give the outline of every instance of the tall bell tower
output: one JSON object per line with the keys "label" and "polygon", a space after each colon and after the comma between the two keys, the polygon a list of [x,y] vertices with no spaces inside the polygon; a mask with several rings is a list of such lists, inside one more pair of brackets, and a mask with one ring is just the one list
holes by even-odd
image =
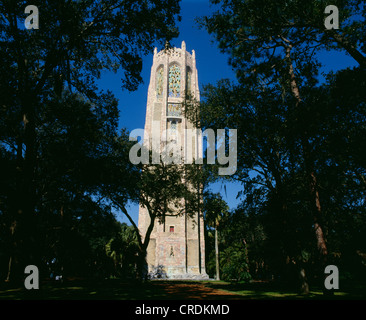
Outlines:
{"label": "tall bell tower", "polygon": [[[187,132],[194,130],[194,125],[184,115],[184,107],[187,92],[196,101],[200,100],[195,54],[194,50],[190,53],[186,51],[186,45],[183,40],[180,48],[172,48],[158,52],[155,47],[148,92],[145,126],[145,131],[153,142],[148,144],[153,150],[162,148],[161,137],[167,141],[178,141],[183,153],[191,152],[194,159],[202,157],[202,142],[197,137],[187,136]],[[201,214],[197,212],[193,217],[186,214],[177,216],[171,215],[165,217],[164,222],[155,221],[154,227],[147,250],[147,257],[148,271],[152,274],[159,268],[171,279],[208,279],[205,268],[204,222]],[[140,205],[138,225],[142,237],[144,237],[150,222],[150,218],[146,209]],[[160,137],[156,141],[154,146],[154,137]]]}

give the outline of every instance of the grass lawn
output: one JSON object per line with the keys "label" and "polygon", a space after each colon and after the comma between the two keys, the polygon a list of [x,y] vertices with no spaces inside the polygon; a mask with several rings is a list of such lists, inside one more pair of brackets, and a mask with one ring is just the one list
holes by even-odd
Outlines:
{"label": "grass lawn", "polygon": [[356,285],[335,292],[334,297],[324,297],[321,289],[312,289],[309,295],[304,296],[290,290],[285,287],[275,283],[263,282],[259,282],[232,284],[222,281],[151,281],[146,283],[128,282],[117,279],[89,281],[77,279],[67,281],[62,284],[48,281],[40,283],[40,290],[27,290],[22,287],[15,287],[8,284],[1,284],[0,289],[0,299],[11,300],[36,299],[59,300],[162,300],[199,300],[203,299],[216,300],[220,300],[263,299],[289,299],[294,300],[315,299],[366,299],[366,286]]}
{"label": "grass lawn", "polygon": [[238,283],[238,284],[221,281],[216,281],[205,284],[208,286],[226,291],[241,296],[241,299],[284,299],[288,300],[325,299],[333,299],[337,300],[349,299],[366,300],[366,285],[348,285],[348,287],[343,290],[335,290],[333,296],[324,296],[322,288],[310,287],[310,293],[307,295],[303,295],[285,286],[278,283],[264,282]]}

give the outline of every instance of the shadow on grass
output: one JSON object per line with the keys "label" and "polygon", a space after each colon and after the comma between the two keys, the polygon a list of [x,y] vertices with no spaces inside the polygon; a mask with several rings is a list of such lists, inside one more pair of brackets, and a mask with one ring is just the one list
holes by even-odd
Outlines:
{"label": "shadow on grass", "polygon": [[117,279],[99,280],[82,280],[78,280],[66,281],[62,283],[47,281],[41,282],[39,290],[26,290],[24,287],[7,284],[0,287],[0,299],[11,300],[110,300],[173,300],[208,299],[213,300],[220,299],[220,300],[234,298],[232,293],[209,287],[200,282],[182,281],[150,281],[145,283],[133,282],[129,282]]}
{"label": "shadow on grass", "polygon": [[354,284],[349,284],[342,290],[335,290],[333,295],[324,295],[322,288],[311,286],[309,295],[305,295],[301,294],[282,283],[253,281],[249,283],[231,283],[223,281],[213,281],[206,284],[209,287],[228,291],[242,296],[243,299],[265,299],[300,300],[305,300],[309,299],[314,300],[330,300],[357,299],[366,300],[366,285]]}
{"label": "shadow on grass", "polygon": [[155,299],[164,293],[159,291],[158,288],[153,288],[150,283],[146,283],[128,282],[117,279],[109,279],[107,280],[73,280],[62,283],[53,282],[49,281],[41,282],[39,290],[27,290],[23,287],[16,287],[0,288],[0,299],[14,299],[25,300],[29,299],[66,300],[125,300]]}
{"label": "shadow on grass", "polygon": [[365,286],[360,286],[355,290],[347,292],[343,291],[336,292],[333,297],[324,296],[321,289],[311,290],[310,294],[306,296],[301,295],[296,292],[290,290],[281,284],[268,282],[263,282],[241,283],[233,284],[221,281],[205,281],[201,282],[197,281],[151,281],[144,283],[123,281],[118,279],[95,280],[76,279],[62,283],[58,283],[49,281],[40,282],[40,290],[27,290],[23,287],[15,286],[8,284],[2,284],[0,288],[0,299],[11,300],[200,300],[204,299],[215,300],[268,299],[276,299],[285,300],[294,299],[298,300],[311,299],[366,299],[365,292]]}

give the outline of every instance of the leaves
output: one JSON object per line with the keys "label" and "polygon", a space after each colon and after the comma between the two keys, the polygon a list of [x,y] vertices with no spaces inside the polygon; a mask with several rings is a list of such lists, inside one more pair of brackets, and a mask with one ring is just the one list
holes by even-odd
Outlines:
{"label": "leaves", "polygon": [[[363,202],[355,199],[364,199],[363,179],[365,172],[359,146],[364,145],[361,137],[365,119],[364,73],[365,53],[363,43],[356,38],[364,28],[364,12],[358,15],[360,1],[336,1],[332,3],[340,9],[341,30],[327,31],[323,26],[325,2],[311,1],[305,6],[301,1],[281,1],[271,2],[258,0],[234,1],[212,1],[218,10],[210,16],[200,19],[201,26],[214,36],[220,49],[229,55],[229,62],[236,73],[236,81],[223,80],[205,86],[202,96],[204,101],[200,105],[200,123],[204,129],[234,128],[238,130],[238,170],[232,178],[243,184],[243,202],[226,222],[227,235],[223,235],[226,247],[244,239],[248,245],[250,266],[257,272],[262,268],[270,267],[273,273],[287,275],[285,270],[292,264],[297,267],[304,264],[309,268],[319,259],[312,233],[314,202],[318,201],[317,209],[329,247],[339,252],[346,233],[353,252],[359,247],[356,225],[348,219],[356,212],[364,218]],[[359,68],[344,70],[328,75],[328,81],[320,84],[318,73],[320,65],[316,53],[323,49],[347,52],[360,64]],[[318,191],[316,199],[314,190]]]}
{"label": "leaves", "polygon": [[[178,34],[175,22],[180,10],[178,1],[172,0],[158,1],[153,0],[135,1],[126,0],[34,1],[39,10],[40,20],[39,30],[25,30],[24,23],[26,1],[0,1],[0,57],[2,61],[0,68],[0,171],[0,206],[1,248],[0,270],[8,268],[9,256],[19,265],[14,270],[22,270],[22,263],[39,265],[54,255],[70,266],[73,258],[78,270],[86,266],[81,256],[77,257],[76,251],[81,251],[93,258],[100,253],[100,242],[93,243],[91,230],[87,228],[82,236],[78,229],[88,219],[87,210],[93,208],[93,212],[102,213],[111,209],[111,204],[107,197],[113,190],[122,206],[131,200],[138,201],[138,178],[139,168],[133,167],[128,158],[130,143],[125,129],[118,133],[118,102],[112,93],[100,90],[97,83],[103,71],[120,72],[122,77],[121,86],[128,90],[136,90],[141,81],[142,56],[152,52],[155,46],[162,47]],[[53,236],[52,229],[62,230]],[[71,241],[66,240],[65,234],[69,234]],[[70,241],[81,245],[70,246]],[[66,254],[70,254],[70,259],[65,258]],[[96,267],[87,266],[91,270]]]}
{"label": "leaves", "polygon": [[111,238],[105,246],[105,251],[108,257],[109,257],[114,261],[115,275],[132,276],[135,269],[135,264],[137,263],[137,259],[139,248],[136,230],[132,226],[128,226],[125,224],[120,224],[120,230],[115,236]]}

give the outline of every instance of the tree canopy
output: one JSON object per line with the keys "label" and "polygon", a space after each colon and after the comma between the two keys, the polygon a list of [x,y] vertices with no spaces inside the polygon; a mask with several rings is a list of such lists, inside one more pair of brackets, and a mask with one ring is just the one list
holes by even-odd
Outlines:
{"label": "tree canopy", "polygon": [[[233,225],[229,224],[228,228],[242,228],[253,220],[261,232],[258,236],[250,237],[254,230],[245,229],[232,234],[248,239],[249,261],[258,273],[258,266],[270,269],[281,278],[292,274],[286,271],[291,267],[301,278],[299,285],[304,293],[309,291],[306,269],[311,278],[321,280],[325,265],[331,262],[353,268],[348,259],[350,255],[361,261],[362,246],[357,229],[364,229],[364,165],[360,162],[362,139],[365,122],[365,49],[364,45],[365,7],[362,1],[332,1],[340,10],[340,30],[327,30],[324,25],[326,1],[312,1],[306,2],[285,0],[273,2],[256,0],[234,1],[211,1],[218,9],[211,16],[199,18],[199,22],[215,39],[219,48],[229,55],[229,63],[236,73],[236,82],[224,79],[215,84],[206,85],[203,94],[203,101],[200,105],[200,120],[203,128],[236,128],[238,132],[238,169],[233,178],[242,183],[244,203],[233,214],[233,219],[240,222]],[[321,64],[317,56],[318,51],[323,50],[340,50],[354,58],[360,66],[327,74],[324,81],[320,81],[319,73]],[[347,249],[338,246],[347,239]]]}
{"label": "tree canopy", "polygon": [[95,220],[101,219],[99,225],[108,224],[108,229],[113,237],[115,220],[103,190],[113,175],[118,176],[125,199],[136,199],[138,193],[133,183],[138,177],[138,168],[134,169],[128,160],[128,140],[126,131],[118,132],[118,101],[111,92],[101,91],[96,82],[105,71],[122,73],[121,88],[135,91],[141,82],[142,56],[152,52],[155,46],[164,47],[178,32],[175,23],[179,16],[180,7],[176,0],[158,1],[101,0],[63,1],[32,1],[39,10],[39,29],[27,30],[24,24],[27,1],[0,1],[0,57],[2,62],[0,68],[0,172],[1,278],[22,278],[25,264],[45,265],[48,258],[56,257],[65,268],[74,264],[85,267],[82,256],[77,257],[76,252],[95,250],[95,254],[105,253],[104,247],[98,241],[108,241],[105,231],[99,239],[88,226],[96,213]]}

